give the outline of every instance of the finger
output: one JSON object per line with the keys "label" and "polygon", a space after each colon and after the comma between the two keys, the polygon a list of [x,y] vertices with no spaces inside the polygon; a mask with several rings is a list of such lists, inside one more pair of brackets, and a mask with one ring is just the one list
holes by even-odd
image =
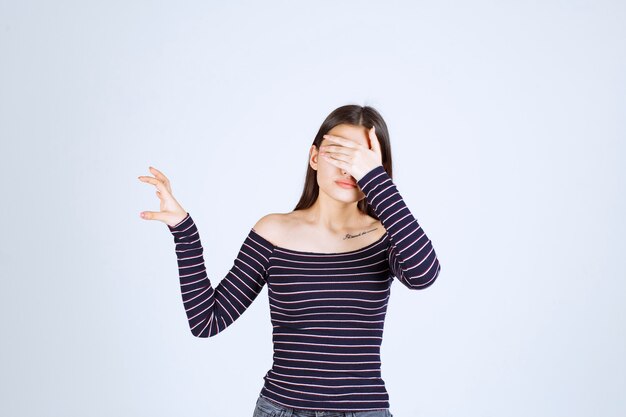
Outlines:
{"label": "finger", "polygon": [[155,185],[159,191],[166,194],[167,195],[171,195],[171,194],[162,181],[153,177],[145,176],[141,176],[138,178],[144,182],[146,182]]}
{"label": "finger", "polygon": [[346,139],[345,138],[333,135],[328,135],[328,134],[323,136],[323,138],[330,142],[333,142],[343,146],[345,146],[349,148],[356,148],[361,145],[358,144],[350,140]]}
{"label": "finger", "polygon": [[371,149],[379,153],[380,153],[380,143],[377,136],[375,132],[375,126],[373,126],[369,131],[370,142],[371,144]]}
{"label": "finger", "polygon": [[144,211],[140,213],[140,217],[144,219],[145,220],[163,220],[163,213],[159,212]]}
{"label": "finger", "polygon": [[351,149],[344,146],[336,145],[323,145],[319,147],[322,154],[324,153],[339,154],[350,155],[354,152]]}
{"label": "finger", "polygon": [[346,164],[347,165],[351,159],[350,157],[343,154],[333,153],[323,153],[322,156],[323,157],[328,161],[332,163],[333,162],[341,162]]}
{"label": "finger", "polygon": [[331,164],[339,168],[344,170],[349,171],[350,165],[346,162],[342,160],[334,158],[328,155],[323,155],[324,159]]}
{"label": "finger", "polygon": [[169,180],[162,172],[151,166],[150,165],[149,169],[153,174],[157,178],[163,182],[170,192],[171,192],[170,184]]}

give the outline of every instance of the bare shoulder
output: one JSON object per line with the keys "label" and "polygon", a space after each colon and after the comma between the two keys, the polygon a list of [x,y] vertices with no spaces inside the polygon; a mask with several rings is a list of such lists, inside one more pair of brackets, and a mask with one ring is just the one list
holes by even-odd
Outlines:
{"label": "bare shoulder", "polygon": [[259,235],[270,242],[276,242],[280,241],[290,217],[288,213],[270,213],[260,218],[255,224],[253,228]]}

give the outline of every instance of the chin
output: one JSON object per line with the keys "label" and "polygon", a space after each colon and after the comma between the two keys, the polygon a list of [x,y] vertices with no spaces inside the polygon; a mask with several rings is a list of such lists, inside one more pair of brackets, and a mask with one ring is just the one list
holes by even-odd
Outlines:
{"label": "chin", "polygon": [[338,201],[345,203],[352,203],[360,201],[362,199],[361,194],[356,188],[354,191],[350,190],[343,190],[346,192],[338,192],[334,191],[329,193],[328,191],[327,193],[330,197]]}
{"label": "chin", "polygon": [[357,202],[361,200],[356,196],[353,198],[344,198],[346,197],[340,198],[335,198],[335,199],[344,203],[359,203]]}

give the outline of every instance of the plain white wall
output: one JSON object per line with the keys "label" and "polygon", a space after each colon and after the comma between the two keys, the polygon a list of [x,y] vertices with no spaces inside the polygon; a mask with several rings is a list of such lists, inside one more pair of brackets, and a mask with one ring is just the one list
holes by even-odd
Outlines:
{"label": "plain white wall", "polygon": [[141,220],[140,211],[159,209],[154,187],[138,181],[152,164],[171,178],[175,197],[194,216],[202,237],[209,276],[215,285],[226,275],[249,228],[265,213],[292,211],[302,190],[309,146],[324,117],[336,107],[350,103],[375,106],[390,126],[396,185],[435,246],[443,268],[436,284],[424,291],[411,291],[395,282],[386,321],[381,366],[394,416],[622,416],[626,414],[625,225],[625,188],[626,6],[619,1],[465,2],[329,2],[302,2],[4,1],[0,3],[0,129],[2,365],[0,414],[8,416],[251,416],[272,352],[267,287],[235,324],[213,339],[196,339],[189,332],[180,294],[173,239],[164,223]]}

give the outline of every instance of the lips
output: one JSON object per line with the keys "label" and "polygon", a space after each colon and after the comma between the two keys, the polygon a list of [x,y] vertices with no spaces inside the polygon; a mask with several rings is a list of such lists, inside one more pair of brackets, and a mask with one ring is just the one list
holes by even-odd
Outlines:
{"label": "lips", "polygon": [[356,187],[357,184],[353,182],[345,181],[337,181],[335,182],[341,185],[351,186]]}

